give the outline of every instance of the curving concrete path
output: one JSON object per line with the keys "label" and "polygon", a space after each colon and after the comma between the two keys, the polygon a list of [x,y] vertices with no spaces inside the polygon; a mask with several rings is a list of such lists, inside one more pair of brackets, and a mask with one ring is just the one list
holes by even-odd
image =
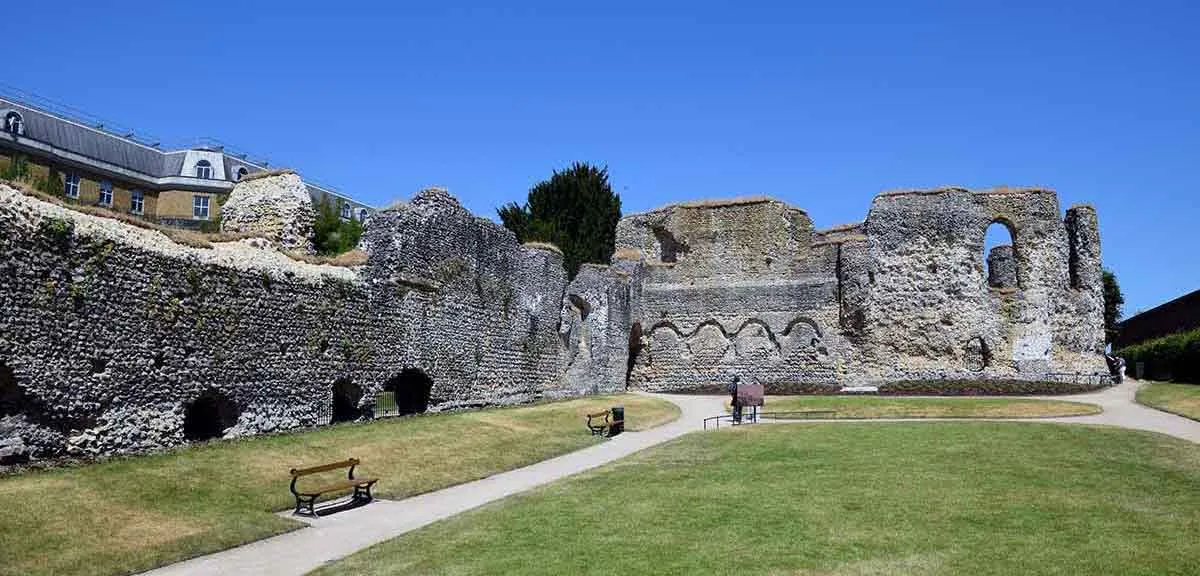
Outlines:
{"label": "curving concrete path", "polygon": [[667,399],[680,407],[682,415],[674,422],[643,432],[626,432],[597,445],[483,479],[398,501],[378,500],[368,505],[317,519],[297,518],[308,523],[308,527],[234,548],[159,568],[145,573],[158,576],[193,576],[221,574],[300,575],[372,545],[477,507],[602,465],[701,428],[704,417],[722,413],[724,397],[678,396],[653,395]]}
{"label": "curving concrete path", "polygon": [[[724,403],[728,396],[700,396],[649,394],[675,403],[682,409],[680,418],[671,423],[644,432],[627,432],[598,445],[483,479],[398,501],[378,500],[369,505],[314,520],[299,518],[310,525],[306,528],[146,572],[158,576],[193,576],[219,574],[299,575],[372,545],[480,506],[602,465],[702,428],[703,418],[725,413]],[[1133,400],[1140,383],[1127,380],[1118,386],[1086,394],[1037,398],[1078,401],[1100,405],[1105,412],[1097,415],[1032,419],[1028,420],[1107,425],[1157,432],[1200,443],[1200,422],[1141,406]],[[920,421],[948,420],[922,418],[918,419],[794,420],[787,423]]]}
{"label": "curving concrete path", "polygon": [[1051,421],[1108,425],[1161,433],[1200,444],[1200,422],[1155,409],[1136,403],[1135,394],[1143,383],[1132,379],[1127,379],[1119,385],[1098,391],[1084,394],[1051,397],[1041,396],[1034,398],[1067,400],[1090,403],[1101,406],[1103,410],[1101,414],[1082,416],[1046,419]]}
{"label": "curving concrete path", "polygon": [[[1135,402],[1135,395],[1142,382],[1127,379],[1119,385],[1093,392],[1070,395],[1042,396],[1013,396],[1007,398],[1021,398],[1068,401],[1099,405],[1104,411],[1099,414],[1078,416],[1015,418],[881,418],[841,419],[761,420],[774,424],[811,423],[871,422],[956,421],[1027,421],[1106,425],[1161,433],[1200,444],[1200,422],[1144,406]],[[943,396],[921,396],[927,398],[955,398]]]}

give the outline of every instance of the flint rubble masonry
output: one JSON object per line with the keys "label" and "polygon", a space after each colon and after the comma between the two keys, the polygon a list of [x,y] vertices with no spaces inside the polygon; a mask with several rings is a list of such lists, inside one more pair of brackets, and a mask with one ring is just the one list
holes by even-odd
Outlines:
{"label": "flint rubble masonry", "polygon": [[[69,454],[86,456],[156,450],[185,443],[184,422],[198,398],[220,398],[222,422],[215,433],[229,437],[329,424],[333,411],[335,382],[363,391],[357,408],[367,413],[386,382],[415,369],[432,380],[427,406],[434,411],[637,389],[660,391],[722,391],[733,374],[766,385],[768,392],[834,392],[846,386],[952,376],[1038,380],[1053,372],[1104,372],[1099,238],[1095,210],[1073,206],[1063,219],[1055,193],[1036,189],[973,192],[953,188],[877,196],[865,221],[819,232],[804,211],[764,197],[673,205],[623,218],[617,228],[617,248],[610,266],[585,265],[570,283],[553,246],[520,244],[503,226],[471,214],[443,189],[430,188],[377,214],[366,224],[367,263],[355,269],[300,263],[269,247],[233,242],[202,249],[180,246],[162,234],[48,204],[0,184],[0,464]],[[311,206],[301,199],[294,174],[241,182],[224,209],[230,229],[262,232],[283,249],[308,246]],[[989,283],[982,258],[985,229],[1000,220],[1014,232],[1010,252],[988,255],[1003,264],[1005,281]]]}

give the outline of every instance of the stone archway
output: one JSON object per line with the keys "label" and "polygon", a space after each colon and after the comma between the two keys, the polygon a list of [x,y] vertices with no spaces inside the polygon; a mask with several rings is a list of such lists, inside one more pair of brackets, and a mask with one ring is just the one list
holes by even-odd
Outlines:
{"label": "stone archway", "polygon": [[1020,287],[1020,274],[1015,231],[1014,226],[1008,221],[1004,219],[998,219],[991,222],[985,231],[985,245],[983,257],[983,262],[987,287],[1005,289],[1015,289]]}
{"label": "stone archway", "polygon": [[358,420],[364,414],[359,405],[363,394],[363,389],[348,378],[339,378],[332,385],[332,406],[330,423],[349,422]]}
{"label": "stone archway", "polygon": [[185,407],[185,416],[183,426],[184,438],[189,441],[202,441],[222,437],[227,429],[235,426],[240,416],[240,409],[235,402],[222,392],[214,389],[208,389]]}
{"label": "stone archway", "polygon": [[428,408],[430,400],[433,382],[424,371],[418,368],[409,368],[384,383],[383,390],[394,393],[397,415],[404,415],[424,413]]}

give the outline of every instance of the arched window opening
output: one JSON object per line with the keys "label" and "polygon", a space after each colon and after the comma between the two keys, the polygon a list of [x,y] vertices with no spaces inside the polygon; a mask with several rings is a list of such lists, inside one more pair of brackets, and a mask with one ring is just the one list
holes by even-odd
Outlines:
{"label": "arched window opening", "polygon": [[985,232],[984,253],[984,267],[987,285],[992,288],[1007,289],[1014,289],[1019,287],[1019,280],[1018,259],[1014,241],[1014,234],[1010,224],[1000,220],[991,223]]}
{"label": "arched window opening", "polygon": [[240,408],[226,395],[218,391],[210,389],[203,393],[186,407],[183,427],[184,437],[189,441],[201,441],[222,437],[228,429],[236,425],[240,414]]}
{"label": "arched window opening", "polygon": [[24,130],[23,117],[18,112],[10,111],[5,115],[4,124],[5,131],[16,135],[24,135]]}
{"label": "arched window opening", "polygon": [[385,383],[382,390],[394,393],[396,415],[403,415],[424,413],[428,408],[433,382],[421,369],[411,368],[405,370]]}
{"label": "arched window opening", "polygon": [[244,166],[238,168],[235,173],[235,181],[240,181],[248,175],[248,169]]}
{"label": "arched window opening", "polygon": [[195,177],[203,179],[212,179],[213,170],[211,164],[206,160],[199,160],[195,166]]}
{"label": "arched window opening", "polygon": [[349,422],[355,421],[362,417],[364,412],[358,407],[363,394],[363,389],[348,378],[341,378],[332,383],[332,413],[330,423]]}

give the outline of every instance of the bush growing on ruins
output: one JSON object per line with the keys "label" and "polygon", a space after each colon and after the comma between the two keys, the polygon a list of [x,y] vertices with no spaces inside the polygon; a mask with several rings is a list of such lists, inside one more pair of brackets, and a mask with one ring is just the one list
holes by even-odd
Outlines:
{"label": "bush growing on ruins", "polygon": [[1104,312],[1105,342],[1110,343],[1115,339],[1118,333],[1118,322],[1122,315],[1122,306],[1125,301],[1123,294],[1113,272],[1105,268],[1102,273],[1103,284]]}
{"label": "bush growing on ruins", "polygon": [[1154,339],[1121,349],[1114,353],[1125,359],[1128,370],[1132,375],[1137,362],[1144,362],[1144,377],[1150,379],[1183,382],[1200,383],[1200,328]]}
{"label": "bush growing on ruins", "polygon": [[338,210],[328,196],[325,196],[318,207],[313,227],[314,247],[318,254],[329,256],[337,255],[354,249],[358,246],[363,230],[362,223],[356,220],[353,215],[348,219],[341,218]]}
{"label": "bush growing on ruins", "polygon": [[577,161],[569,169],[554,172],[550,179],[538,183],[530,190],[525,204],[508,203],[497,210],[503,225],[515,233],[521,242],[547,242],[557,245],[564,253],[564,263],[570,277],[574,277],[582,263],[608,264],[614,250],[616,226],[621,216],[621,204],[619,195],[613,193],[609,181],[607,167],[598,167]]}

